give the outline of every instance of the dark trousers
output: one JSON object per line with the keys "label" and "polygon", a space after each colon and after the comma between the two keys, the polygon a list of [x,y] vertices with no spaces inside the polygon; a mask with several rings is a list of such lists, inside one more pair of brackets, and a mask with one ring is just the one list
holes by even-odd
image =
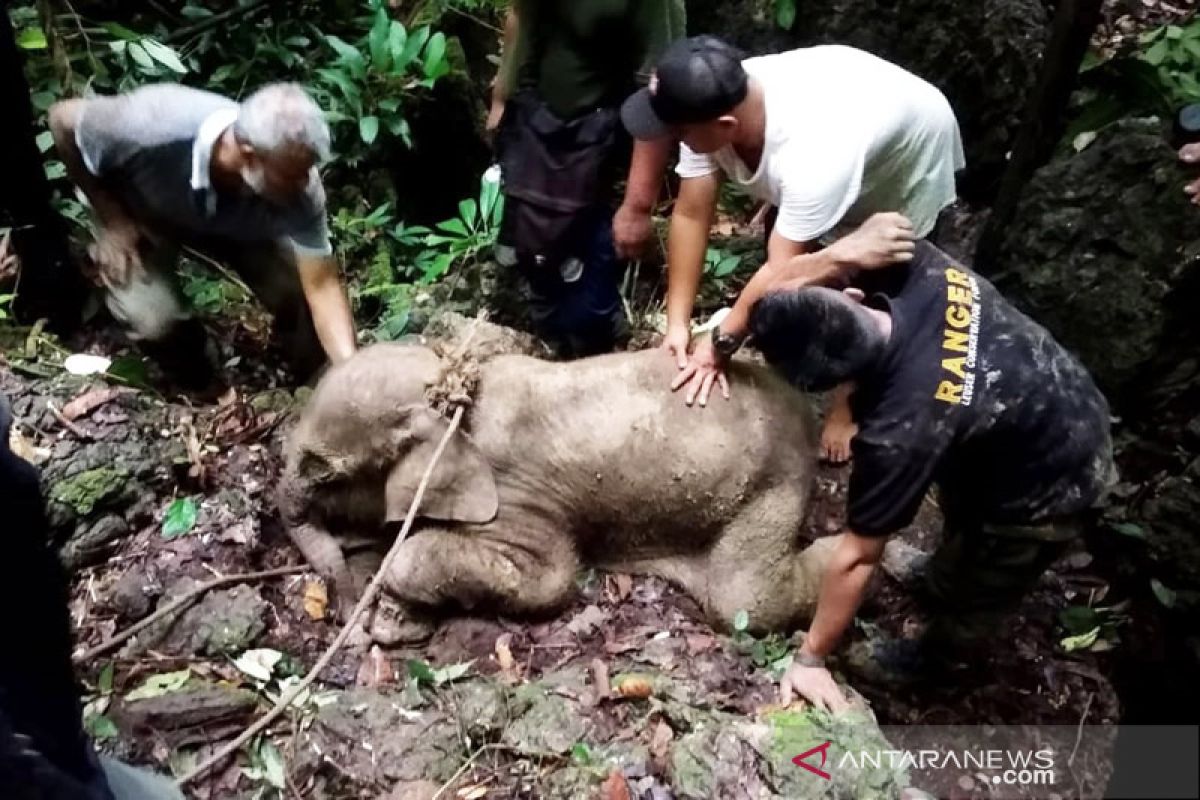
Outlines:
{"label": "dark trousers", "polygon": [[1083,531],[1084,519],[1076,517],[1035,525],[995,525],[948,515],[941,543],[931,559],[927,575],[925,599],[933,618],[926,643],[958,648],[972,648],[995,635],[1002,620],[1016,608],[1050,565],[1062,555],[1071,541]]}
{"label": "dark trousers", "polygon": [[531,299],[530,312],[537,333],[555,346],[563,357],[583,357],[608,352],[627,339],[629,333],[619,289],[624,264],[617,258],[612,239],[612,211],[604,206],[595,206],[582,212],[573,228],[570,255],[564,263],[558,266],[523,264],[519,267],[529,283]]}

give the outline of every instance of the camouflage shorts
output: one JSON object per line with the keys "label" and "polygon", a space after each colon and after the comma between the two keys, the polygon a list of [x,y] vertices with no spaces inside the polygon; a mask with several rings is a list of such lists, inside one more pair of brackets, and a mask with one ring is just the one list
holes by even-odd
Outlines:
{"label": "camouflage shorts", "polygon": [[1083,518],[1071,518],[1040,525],[995,525],[983,523],[954,523],[947,521],[942,542],[929,563],[926,588],[933,616],[929,637],[950,644],[969,646],[995,634],[1002,619],[1014,610],[1050,565],[1062,555],[1071,541],[1083,532]]}

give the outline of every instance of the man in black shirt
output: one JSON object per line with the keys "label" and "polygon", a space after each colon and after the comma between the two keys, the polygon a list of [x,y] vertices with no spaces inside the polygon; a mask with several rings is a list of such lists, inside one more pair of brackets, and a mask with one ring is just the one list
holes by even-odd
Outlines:
{"label": "man in black shirt", "polygon": [[1014,607],[1080,529],[1083,516],[1098,505],[1113,477],[1108,405],[1084,368],[1040,326],[1016,310],[986,281],[926,242],[918,242],[911,263],[888,268],[903,280],[892,296],[811,287],[770,293],[755,307],[750,328],[765,357],[802,390],[825,390],[848,380],[855,381],[854,416],[859,425],[848,497],[847,529],[824,580],[818,609],[806,641],[780,687],[786,702],[794,691],[835,711],[846,703],[822,662],[853,618],[888,537],[911,523],[930,486],[937,485],[945,522],[944,540],[930,562],[927,590],[936,612],[923,640],[931,655],[982,639],[981,634],[994,631],[998,616]]}

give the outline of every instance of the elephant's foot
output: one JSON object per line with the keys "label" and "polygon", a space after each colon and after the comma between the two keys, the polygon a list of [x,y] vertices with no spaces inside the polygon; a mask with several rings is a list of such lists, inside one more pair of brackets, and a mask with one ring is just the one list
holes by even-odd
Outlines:
{"label": "elephant's foot", "polygon": [[400,604],[388,597],[380,599],[371,622],[370,635],[375,642],[386,647],[423,643],[432,636],[436,628],[436,623],[433,617],[418,611],[409,606]]}

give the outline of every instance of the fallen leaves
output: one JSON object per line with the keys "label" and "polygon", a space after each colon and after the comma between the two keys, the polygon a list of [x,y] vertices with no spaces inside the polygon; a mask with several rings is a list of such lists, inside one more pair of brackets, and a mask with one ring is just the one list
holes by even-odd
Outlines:
{"label": "fallen leaves", "polygon": [[192,672],[189,667],[179,671],[159,674],[150,676],[139,686],[125,696],[125,701],[132,701],[157,697],[180,690],[191,679]]}
{"label": "fallen leaves", "polygon": [[373,644],[361,663],[357,674],[356,685],[365,688],[372,688],[395,683],[395,672],[390,661],[378,645]]}
{"label": "fallen leaves", "polygon": [[303,607],[306,614],[314,621],[319,621],[325,619],[328,603],[328,593],[324,582],[319,580],[308,580],[305,584],[303,599]]}
{"label": "fallen leaves", "polygon": [[614,770],[608,777],[601,786],[600,793],[601,800],[631,800],[631,793],[627,782],[621,772]]}
{"label": "fallen leaves", "polygon": [[265,648],[246,650],[233,664],[243,673],[255,679],[265,683],[271,680],[276,667],[284,656],[280,651]]}
{"label": "fallen leaves", "polygon": [[649,745],[649,752],[653,762],[660,771],[665,772],[669,764],[671,745],[674,738],[674,732],[670,725],[659,716],[653,728]]}
{"label": "fallen leaves", "polygon": [[589,636],[599,629],[602,624],[608,620],[608,615],[595,604],[589,605],[576,615],[567,625],[568,630],[581,638]]}
{"label": "fallen leaves", "polygon": [[88,415],[95,410],[119,396],[127,391],[119,387],[102,386],[84,392],[77,396],[62,407],[61,412],[65,418],[72,421]]}
{"label": "fallen leaves", "polygon": [[647,676],[639,674],[626,674],[617,676],[613,682],[613,687],[618,695],[627,699],[649,699],[654,693],[652,680]]}

